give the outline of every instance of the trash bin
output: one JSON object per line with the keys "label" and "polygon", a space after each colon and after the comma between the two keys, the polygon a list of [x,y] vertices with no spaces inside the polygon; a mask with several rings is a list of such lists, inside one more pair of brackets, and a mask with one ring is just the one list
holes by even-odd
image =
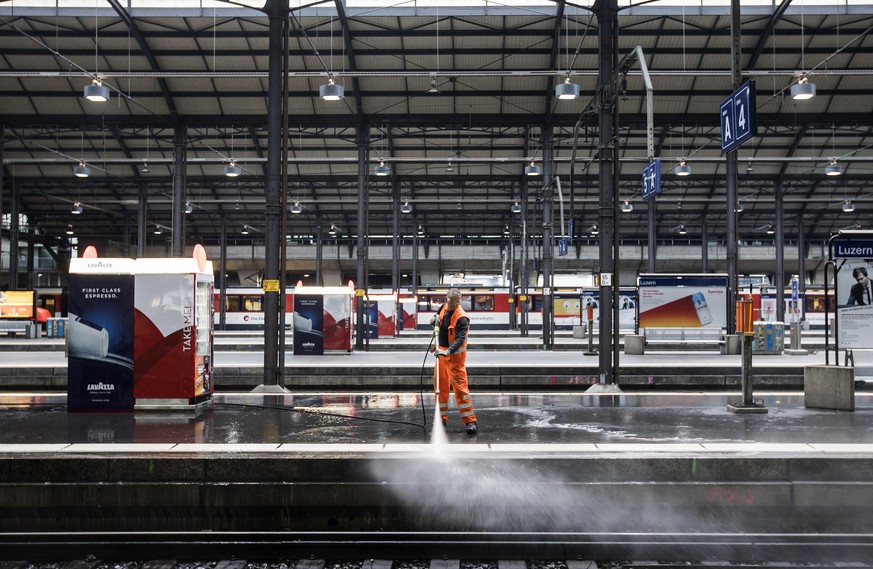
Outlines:
{"label": "trash bin", "polygon": [[34,323],[29,323],[25,325],[25,334],[26,338],[31,339],[35,339],[39,337],[38,335],[39,325]]}
{"label": "trash bin", "polygon": [[752,354],[782,355],[784,348],[784,322],[774,322],[756,321],[753,328],[754,332],[752,346]]}

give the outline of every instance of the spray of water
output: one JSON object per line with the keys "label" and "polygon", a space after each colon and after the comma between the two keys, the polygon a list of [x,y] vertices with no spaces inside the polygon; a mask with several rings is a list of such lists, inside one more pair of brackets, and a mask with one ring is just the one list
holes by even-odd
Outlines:
{"label": "spray of water", "polygon": [[439,402],[435,401],[434,417],[431,438],[431,443],[433,447],[433,451],[436,453],[440,452],[449,444],[446,432],[441,419],[439,406]]}

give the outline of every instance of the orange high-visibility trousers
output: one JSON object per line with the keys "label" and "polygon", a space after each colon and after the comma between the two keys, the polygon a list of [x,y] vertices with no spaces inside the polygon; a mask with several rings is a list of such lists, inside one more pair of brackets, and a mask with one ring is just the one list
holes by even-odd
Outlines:
{"label": "orange high-visibility trousers", "polygon": [[[446,356],[437,357],[438,375],[436,365],[434,373],[434,380],[439,379],[439,391],[438,400],[441,417],[445,422],[448,418],[448,411],[449,389],[453,389],[462,422],[466,424],[476,421],[471,396],[469,391],[467,374],[465,366],[466,362],[466,351]],[[446,349],[444,346],[439,349]]]}

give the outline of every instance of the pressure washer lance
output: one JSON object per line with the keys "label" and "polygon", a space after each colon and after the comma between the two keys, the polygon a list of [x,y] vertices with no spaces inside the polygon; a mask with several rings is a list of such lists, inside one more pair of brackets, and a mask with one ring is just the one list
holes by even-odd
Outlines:
{"label": "pressure washer lance", "polygon": [[[435,356],[435,396],[438,405],[439,387],[439,357]],[[439,322],[435,316],[435,321],[433,333],[432,340],[434,340],[435,350],[439,350],[439,336],[438,338],[440,327]]]}

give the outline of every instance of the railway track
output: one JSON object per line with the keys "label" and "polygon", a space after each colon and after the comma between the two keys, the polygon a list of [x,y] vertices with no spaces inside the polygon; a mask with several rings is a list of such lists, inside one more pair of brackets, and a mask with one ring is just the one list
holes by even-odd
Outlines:
{"label": "railway track", "polygon": [[26,561],[1,561],[0,569],[258,569],[482,569],[596,569],[698,567],[836,568],[873,569],[873,534],[801,534],[507,533],[471,532],[450,533],[376,532],[212,532],[84,533],[77,532],[44,534],[0,533],[0,559]]}

